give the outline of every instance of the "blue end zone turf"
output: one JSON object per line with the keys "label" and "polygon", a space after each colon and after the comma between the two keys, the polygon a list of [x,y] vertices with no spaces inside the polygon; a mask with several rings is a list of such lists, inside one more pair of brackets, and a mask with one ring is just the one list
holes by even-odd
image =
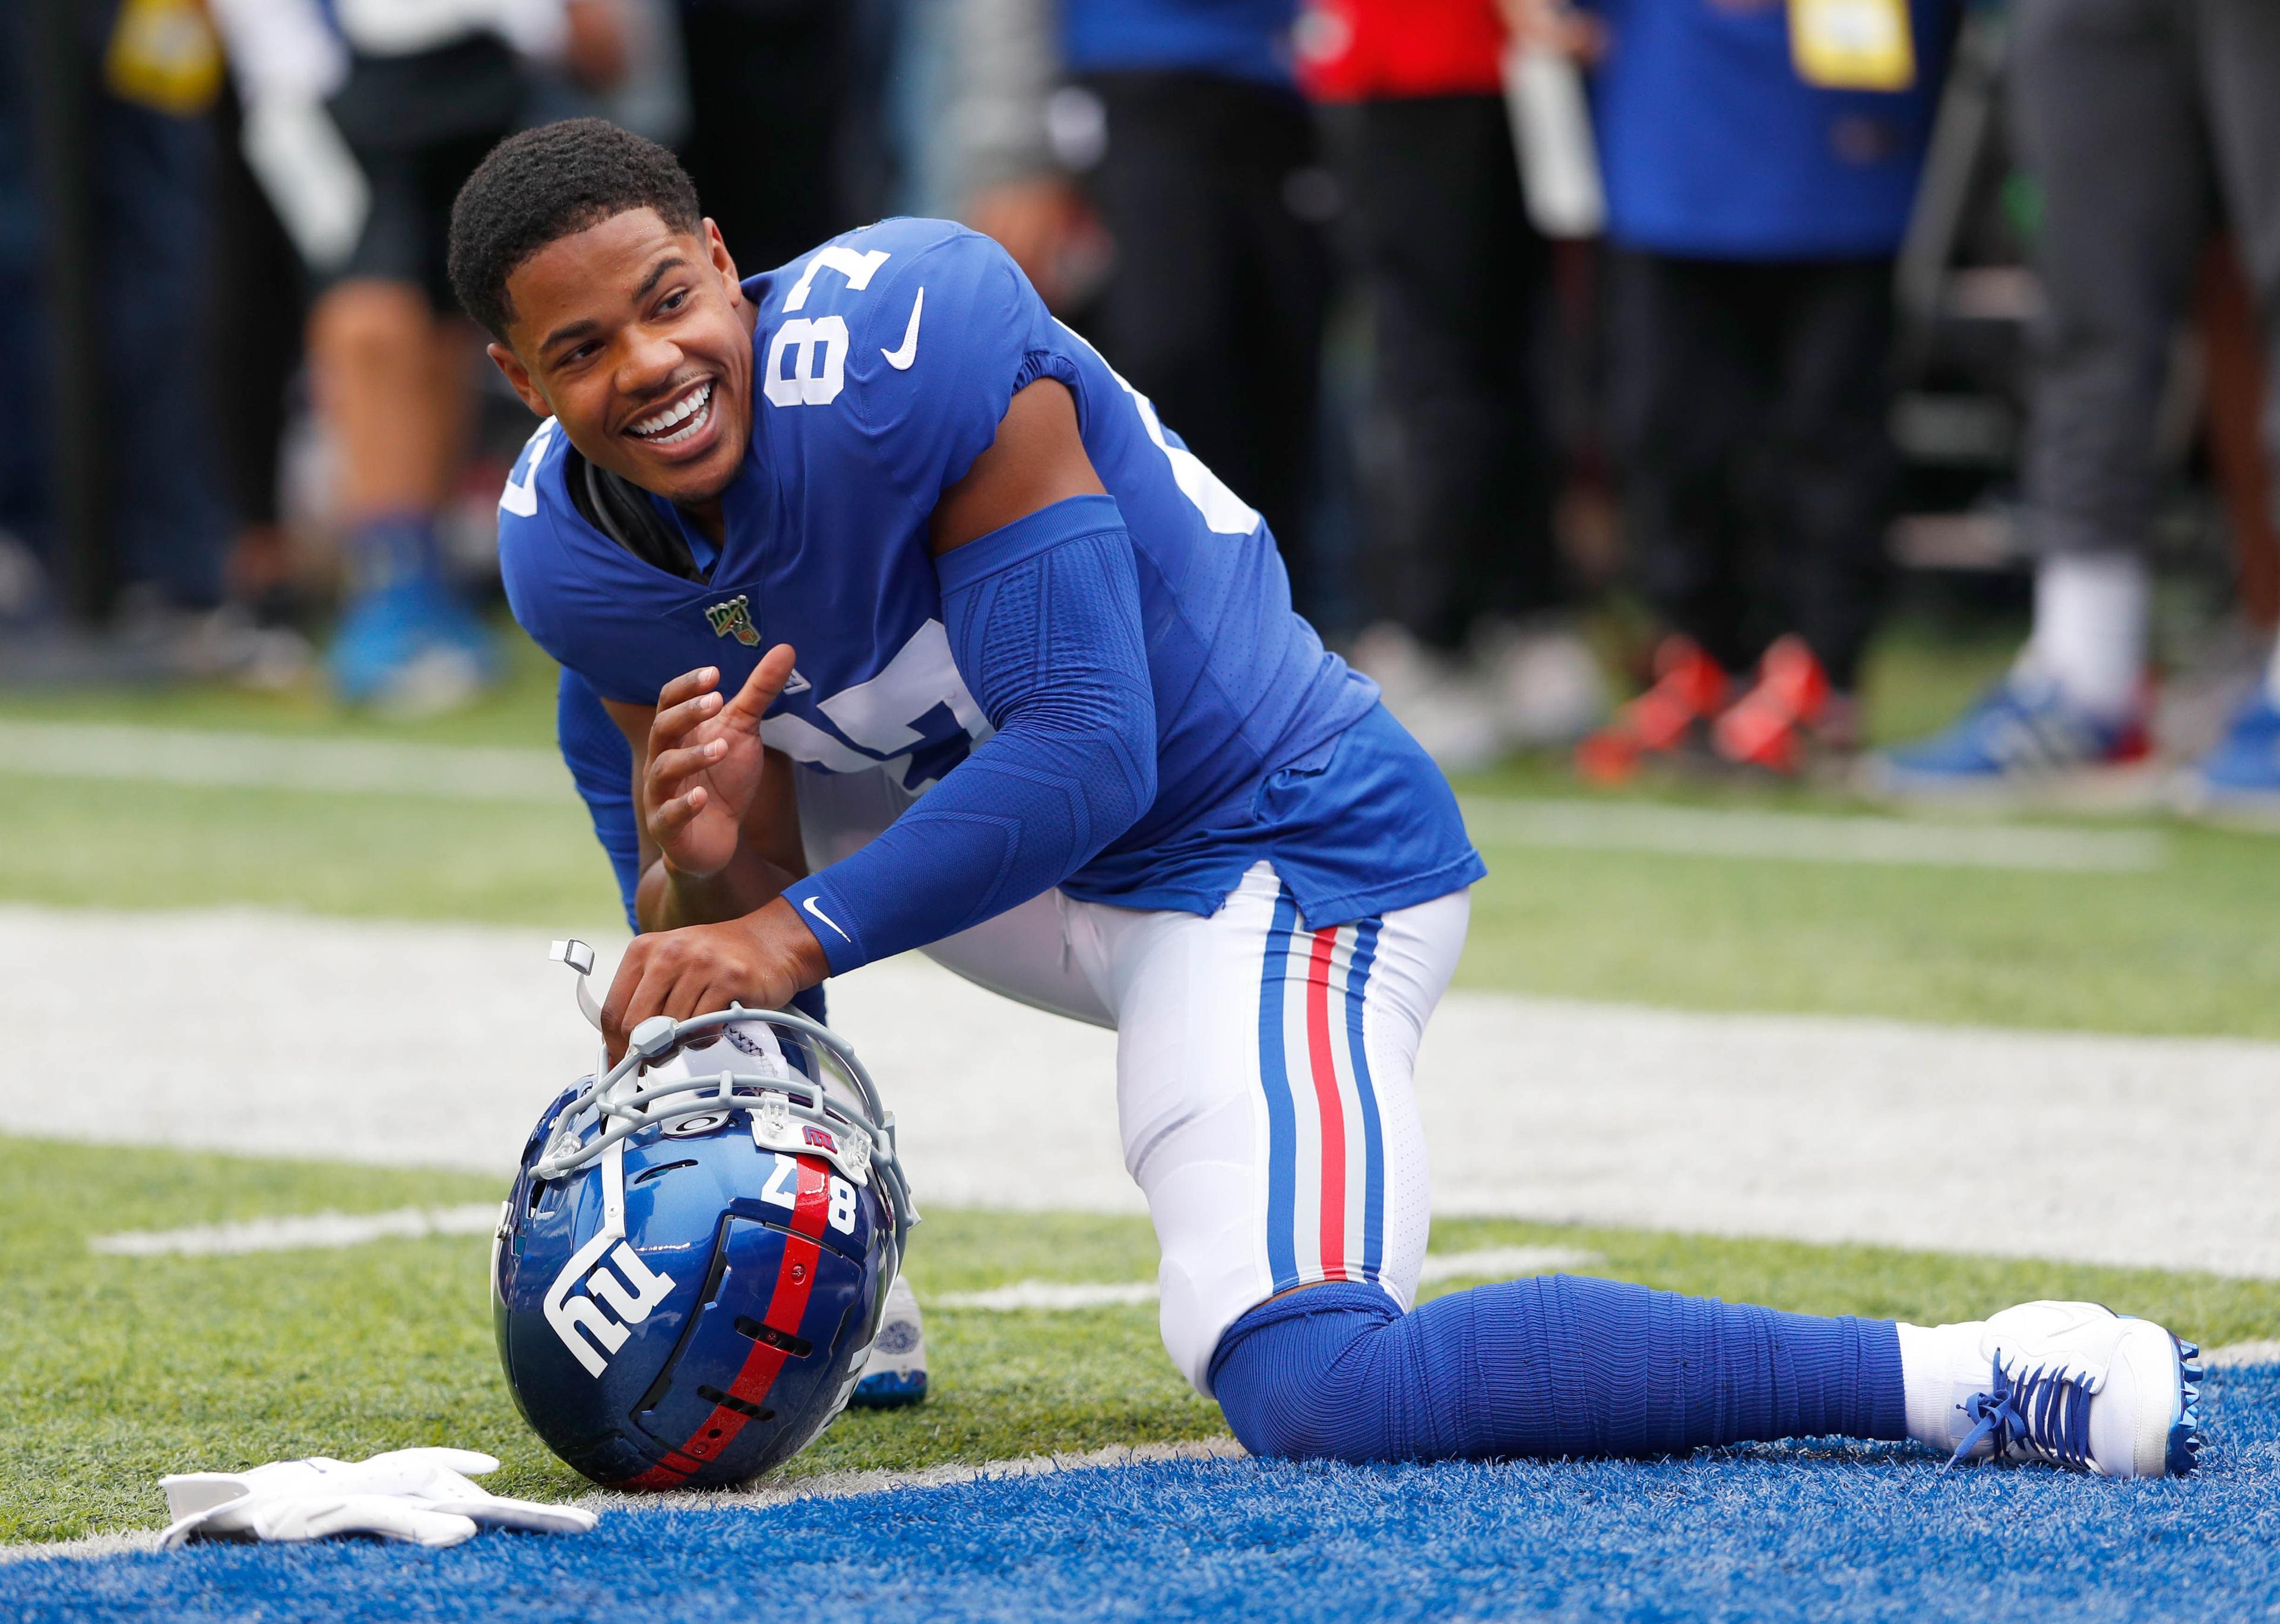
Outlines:
{"label": "blue end zone turf", "polygon": [[327,1620],[844,1618],[897,1620],[1536,1617],[1591,1619],[2227,1619],[2268,1615],[2280,1595],[2280,1368],[2215,1373],[2209,1382],[2211,1448],[2196,1479],[2118,1484],[2045,1469],[1978,1467],[1945,1474],[1926,1451],[1898,1446],[1806,1446],[1706,1452],[1680,1462],[1355,1468],[1229,1461],[1081,1472],[747,1510],[612,1514],[584,1538],[488,1535],[442,1553],[373,1545],[198,1548],[185,1553],[0,1566],[0,1617],[28,1620],[317,1619]]}

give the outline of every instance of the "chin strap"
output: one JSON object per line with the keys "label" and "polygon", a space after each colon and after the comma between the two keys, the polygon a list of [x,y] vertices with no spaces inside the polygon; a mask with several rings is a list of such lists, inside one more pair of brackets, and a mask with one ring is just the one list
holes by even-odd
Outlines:
{"label": "chin strap", "polygon": [[550,950],[550,960],[570,966],[577,976],[576,995],[580,1011],[598,1033],[603,1028],[602,1010],[592,996],[589,979],[596,961],[594,951],[589,945],[578,939],[552,941]]}

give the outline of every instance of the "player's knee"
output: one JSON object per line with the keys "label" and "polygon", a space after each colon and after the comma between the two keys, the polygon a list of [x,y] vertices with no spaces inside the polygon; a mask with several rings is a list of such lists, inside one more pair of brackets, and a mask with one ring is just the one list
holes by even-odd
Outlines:
{"label": "player's knee", "polygon": [[1294,1294],[1253,1310],[1229,1328],[1213,1357],[1212,1388],[1237,1440],[1253,1455],[1356,1461],[1404,1458],[1412,1453],[1403,1418],[1416,1407],[1401,1389],[1406,1374],[1398,1306],[1377,1287],[1334,1283]]}

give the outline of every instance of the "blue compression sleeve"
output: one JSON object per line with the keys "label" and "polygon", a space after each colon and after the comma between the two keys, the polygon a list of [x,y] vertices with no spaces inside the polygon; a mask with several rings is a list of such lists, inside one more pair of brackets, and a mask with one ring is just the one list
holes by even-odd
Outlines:
{"label": "blue compression sleeve", "polygon": [[1213,1388],[1237,1438],[1252,1454],[1364,1460],[1630,1456],[1682,1452],[1697,1446],[1825,1435],[1899,1440],[1906,1435],[1899,1338],[1891,1321],[1812,1317],[1565,1275],[1486,1286],[1443,1297],[1405,1315],[1375,1286],[1324,1284],[1261,1305],[1234,1323],[1213,1356]]}
{"label": "blue compression sleeve", "polygon": [[834,974],[955,934],[1059,884],[1140,818],[1156,796],[1157,730],[1132,544],[1113,498],[1090,495],[1057,503],[942,556],[938,562],[947,637],[957,667],[996,732],[871,843],[785,891],[822,944]]}

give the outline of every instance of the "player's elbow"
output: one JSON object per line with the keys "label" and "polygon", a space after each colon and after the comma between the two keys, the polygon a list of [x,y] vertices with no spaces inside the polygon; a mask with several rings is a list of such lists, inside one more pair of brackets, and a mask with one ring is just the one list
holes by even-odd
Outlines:
{"label": "player's elbow", "polygon": [[1095,727],[1096,766],[1091,776],[1096,790],[1092,809],[1104,845],[1143,818],[1155,800],[1159,783],[1159,749],[1152,698],[1146,689],[1119,685],[1099,705]]}
{"label": "player's elbow", "polygon": [[1145,684],[1102,677],[1067,685],[1022,705],[1000,720],[1000,749],[1012,745],[1040,766],[1047,759],[1059,764],[1052,773],[1070,782],[1085,811],[1084,858],[1117,837],[1148,812],[1157,795],[1159,744],[1152,694]]}
{"label": "player's elbow", "polygon": [[1159,743],[1152,696],[1145,688],[1126,690],[1126,702],[1116,710],[1115,745],[1124,768],[1132,821],[1136,821],[1153,804],[1159,788]]}

